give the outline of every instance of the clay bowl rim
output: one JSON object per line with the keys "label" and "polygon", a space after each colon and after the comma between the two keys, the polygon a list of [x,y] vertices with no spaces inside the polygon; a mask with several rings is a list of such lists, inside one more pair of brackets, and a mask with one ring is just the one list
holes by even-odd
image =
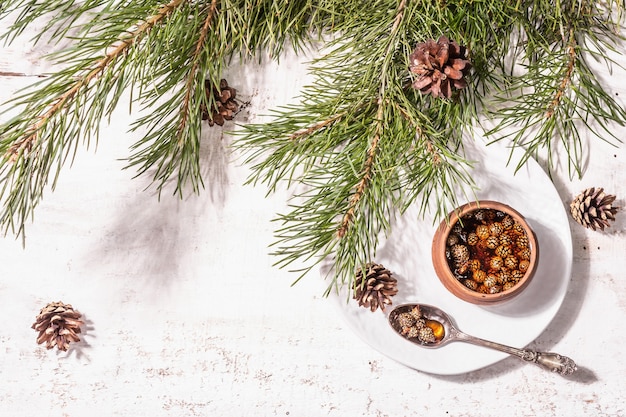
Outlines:
{"label": "clay bowl rim", "polygon": [[[504,203],[491,200],[479,200],[461,205],[453,210],[440,224],[435,233],[432,245],[432,260],[437,276],[446,289],[457,297],[467,302],[484,305],[501,303],[511,299],[523,292],[534,276],[537,264],[539,248],[536,236],[533,230],[527,222],[523,215],[513,208]],[[485,294],[469,289],[455,278],[447,262],[445,255],[445,250],[447,238],[452,228],[462,216],[479,209],[492,209],[504,212],[512,216],[524,229],[529,239],[529,246],[531,250],[530,264],[528,270],[516,285],[510,289],[496,294]]]}

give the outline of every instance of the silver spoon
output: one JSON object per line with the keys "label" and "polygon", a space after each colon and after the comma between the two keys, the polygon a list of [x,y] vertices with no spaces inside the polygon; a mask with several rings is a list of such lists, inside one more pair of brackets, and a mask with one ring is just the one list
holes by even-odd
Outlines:
{"label": "silver spoon", "polygon": [[[388,319],[393,329],[408,340],[424,348],[438,348],[455,341],[465,342],[498,350],[516,356],[524,361],[534,363],[550,371],[564,375],[569,375],[577,370],[577,366],[573,360],[560,354],[549,352],[541,352],[525,349],[519,349],[466,334],[458,329],[449,315],[437,307],[424,304],[404,304],[396,307],[389,313]],[[422,317],[432,326],[441,331],[438,338],[433,341],[425,342],[405,334],[407,328],[400,324],[400,314],[411,312],[415,307],[419,307]],[[443,329],[438,324],[442,325]]]}

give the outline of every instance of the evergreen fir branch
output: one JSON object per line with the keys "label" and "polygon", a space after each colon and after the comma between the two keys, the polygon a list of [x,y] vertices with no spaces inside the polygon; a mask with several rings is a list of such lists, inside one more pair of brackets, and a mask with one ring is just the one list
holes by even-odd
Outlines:
{"label": "evergreen fir branch", "polygon": [[[362,175],[350,199],[348,207],[344,214],[337,232],[337,236],[339,239],[343,238],[354,220],[356,210],[368,186],[372,176],[377,152],[383,128],[382,124],[386,101],[386,86],[391,81],[387,79],[389,72],[388,67],[384,66],[380,71],[380,89],[378,99],[378,107],[375,118],[375,126],[371,142],[366,154],[366,159],[363,165]],[[398,6],[395,19],[389,35],[389,39],[396,39],[400,25],[404,16],[406,4],[406,0],[401,0]],[[395,47],[394,42],[389,42],[385,51],[384,57],[386,61],[386,65],[390,65]]]}
{"label": "evergreen fir branch", "polygon": [[[172,91],[172,97],[159,107],[160,111],[138,119],[134,124],[134,130],[148,126],[149,132],[131,147],[136,151],[129,158],[129,167],[139,166],[137,176],[154,167],[154,177],[160,191],[173,174],[177,172],[176,191],[181,197],[187,181],[191,182],[192,189],[197,192],[202,184],[199,162],[201,107],[212,109],[216,105],[212,96],[207,97],[205,90],[205,78],[220,76],[222,56],[214,56],[216,36],[212,29],[218,19],[218,1],[214,0],[209,4],[180,15],[181,23],[194,29],[182,33],[182,38],[169,38],[168,54],[177,54],[170,59],[177,59],[180,63],[172,62],[163,70],[157,69],[164,57],[150,65],[155,78],[154,82],[164,84],[158,90],[150,89],[140,98],[149,107],[157,100],[165,95],[165,89]],[[180,51],[188,51],[188,57]],[[219,85],[219,81],[210,81]],[[190,19],[189,15],[197,17]],[[163,114],[168,115],[164,120]]]}
{"label": "evergreen fir branch", "polygon": [[201,108],[212,109],[216,102],[205,94],[205,78],[217,85],[226,61],[235,53],[252,54],[269,48],[278,54],[288,40],[301,47],[313,38],[307,30],[319,30],[332,18],[332,8],[320,9],[310,2],[277,3],[272,1],[251,2],[247,0],[197,1],[175,0],[162,4],[156,0],[89,0],[73,2],[15,0],[3,2],[2,17],[16,16],[14,21],[2,35],[9,43],[40,18],[49,19],[35,36],[34,42],[43,39],[59,40],[74,37],[75,43],[49,56],[62,69],[15,98],[8,105],[25,108],[21,114],[0,127],[0,151],[4,156],[0,174],[0,199],[3,205],[0,222],[5,231],[23,234],[25,221],[34,211],[50,178],[54,187],[61,168],[82,142],[88,144],[93,136],[98,137],[100,121],[111,115],[123,95],[131,91],[131,104],[151,109],[149,114],[137,120],[131,129],[148,130],[142,139],[133,144],[128,167],[137,167],[140,174],[154,168],[154,178],[159,190],[174,177],[176,181],[176,190],[180,195],[188,183],[196,193],[203,184],[199,167]]}
{"label": "evergreen fir branch", "polygon": [[9,147],[8,151],[10,160],[14,161],[24,152],[29,152],[32,148],[33,144],[38,138],[38,133],[48,122],[53,117],[66,106],[68,106],[68,102],[74,99],[81,89],[85,88],[93,81],[102,75],[106,68],[110,66],[114,61],[124,54],[127,49],[139,40],[151,28],[170,13],[184,1],[182,0],[173,0],[170,4],[163,6],[158,13],[150,18],[133,31],[126,37],[111,46],[111,50],[107,52],[105,56],[97,61],[89,69],[86,75],[82,76],[68,89],[52,100],[48,109],[41,115],[37,117],[38,121],[28,127],[28,134],[19,139]]}
{"label": "evergreen fir branch", "polygon": [[[181,111],[181,121],[179,125],[179,130],[182,131],[189,117],[189,107],[192,102],[192,85],[194,84],[194,80],[199,72],[200,62],[200,58],[205,47],[205,42],[214,17],[217,11],[217,0],[213,0],[209,6],[197,43],[196,48],[194,52],[192,61],[193,63],[185,84],[185,97]],[[201,75],[204,79],[204,74]]]}
{"label": "evergreen fir branch", "polygon": [[[88,143],[92,134],[97,134],[99,120],[106,114],[110,114],[120,96],[119,90],[128,85],[133,79],[124,75],[130,67],[124,64],[123,60],[128,58],[128,51],[135,46],[157,25],[183,4],[184,0],[172,0],[169,4],[161,5],[156,12],[132,30],[124,32],[122,37],[108,35],[101,39],[94,39],[81,42],[78,49],[72,49],[56,55],[56,59],[65,59],[76,64],[44,80],[39,90],[25,93],[15,98],[11,104],[25,108],[24,112],[4,125],[0,133],[0,151],[4,155],[0,175],[3,184],[0,195],[4,205],[0,218],[0,224],[18,234],[23,233],[24,224],[40,200],[49,177],[53,175],[53,188],[60,169],[73,149],[75,153],[80,140]],[[101,50],[102,43],[108,47],[103,57],[83,59],[81,47],[87,50]]]}
{"label": "evergreen fir branch", "polygon": [[[243,152],[252,170],[249,183],[266,185],[270,193],[283,183],[294,192],[289,212],[278,215],[274,252],[279,266],[291,266],[304,274],[324,259],[332,259],[335,267],[328,291],[352,282],[355,269],[374,258],[380,239],[391,231],[395,216],[417,203],[420,217],[429,212],[439,219],[457,205],[459,196],[473,198],[471,163],[465,156],[463,144],[486,113],[497,119],[490,137],[524,149],[516,168],[545,152],[549,170],[563,152],[572,172],[582,176],[583,136],[588,131],[611,143],[618,143],[611,126],[626,123],[626,112],[605,89],[587,61],[594,58],[612,66],[607,51],[616,51],[623,41],[623,0],[547,0],[491,1],[329,0],[313,1],[237,0],[172,0],[164,4],[156,0],[8,0],[0,3],[0,19],[13,19],[0,36],[9,43],[43,20],[32,42],[73,43],[49,56],[61,69],[15,97],[8,105],[20,108],[20,114],[0,126],[0,227],[21,234],[51,178],[53,188],[63,165],[74,158],[78,146],[98,137],[100,123],[111,115],[124,95],[131,93],[130,106],[145,111],[130,127],[142,137],[132,144],[127,166],[152,176],[158,190],[175,181],[175,194],[181,196],[187,187],[198,193],[202,187],[200,152],[203,110],[216,108],[216,102],[204,85],[218,86],[225,66],[235,54],[245,59],[259,57],[262,50],[276,60],[289,43],[298,52],[315,41],[324,41],[321,57],[310,66],[315,81],[303,91],[300,102],[275,110],[270,123],[245,125],[235,147]],[[417,44],[444,35],[466,47],[473,70],[466,78],[469,86],[444,101],[413,90],[408,58]]]}
{"label": "evergreen fir branch", "polygon": [[[618,27],[616,21],[597,19],[606,12],[598,9],[599,5],[592,2],[564,3],[559,3],[559,11],[547,26],[552,29],[546,33],[545,28],[532,25],[529,19],[523,27],[529,45],[534,47],[526,52],[523,74],[510,78],[506,96],[500,98],[500,102],[506,104],[494,113],[499,120],[498,125],[486,134],[495,136],[495,140],[508,140],[513,148],[519,147],[524,150],[522,157],[516,162],[516,169],[520,169],[530,158],[539,158],[545,155],[548,172],[555,167],[558,155],[563,154],[566,159],[570,176],[582,177],[584,158],[581,128],[612,144],[621,142],[608,127],[609,123],[626,124],[626,111],[605,90],[587,63],[587,58],[599,56],[597,50],[612,49],[611,40],[620,37],[614,33]],[[542,21],[549,20],[550,14],[543,14]],[[594,45],[594,50],[584,46],[589,42]],[[603,57],[609,65],[610,59]]]}
{"label": "evergreen fir branch", "polygon": [[566,54],[567,58],[562,77],[554,94],[554,97],[547,107],[545,114],[545,119],[550,119],[554,117],[555,111],[562,101],[565,93],[572,82],[572,77],[577,60],[576,45],[576,40],[572,29],[569,30],[569,41],[566,47]]}
{"label": "evergreen fir branch", "polygon": [[353,193],[350,198],[347,209],[344,214],[337,232],[337,237],[340,239],[345,236],[355,217],[355,213],[361,200],[366,192],[373,173],[376,155],[381,136],[382,122],[384,108],[382,104],[382,99],[379,106],[376,116],[376,125],[371,143],[367,151],[361,177],[357,184]]}
{"label": "evergreen fir branch", "polygon": [[[332,257],[334,268],[327,292],[343,285],[352,285],[355,268],[374,258],[380,237],[389,232],[394,217],[405,210],[411,202],[422,198],[421,213],[431,210],[441,213],[455,204],[459,187],[471,191],[474,184],[464,168],[470,165],[457,152],[461,133],[469,124],[473,114],[462,111],[460,100],[443,103],[426,98],[408,87],[408,55],[398,51],[410,51],[414,41],[410,29],[421,10],[413,3],[400,0],[395,6],[393,14],[388,13],[392,2],[386,2],[378,14],[367,13],[358,24],[352,22],[355,37],[345,44],[341,41],[331,44],[329,53],[314,63],[315,83],[305,91],[301,106],[287,106],[268,124],[243,126],[245,131],[236,144],[249,154],[246,162],[254,165],[250,183],[263,182],[272,190],[283,180],[298,190],[291,201],[291,212],[279,215],[274,250],[279,267],[298,265],[295,269],[303,275],[324,259]],[[363,56],[354,52],[370,48],[377,52]]]}

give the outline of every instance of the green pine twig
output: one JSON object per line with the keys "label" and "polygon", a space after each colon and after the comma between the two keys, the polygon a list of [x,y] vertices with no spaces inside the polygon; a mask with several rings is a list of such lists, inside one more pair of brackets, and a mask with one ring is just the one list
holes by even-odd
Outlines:
{"label": "green pine twig", "polygon": [[[508,87],[496,101],[499,105],[491,113],[498,121],[496,127],[486,133],[497,141],[508,141],[512,148],[523,148],[522,156],[516,163],[517,171],[531,158],[547,158],[546,167],[550,172],[556,165],[560,154],[565,156],[570,177],[583,177],[584,156],[582,130],[614,145],[623,141],[612,132],[611,124],[625,125],[626,121],[626,110],[608,94],[587,62],[588,58],[603,58],[609,66],[614,63],[601,51],[614,50],[612,43],[624,39],[619,33],[619,25],[610,18],[613,12],[620,16],[623,5],[609,0],[603,6],[601,2],[557,2],[557,12],[553,17],[544,10],[537,10],[521,28],[527,45],[532,45],[532,55],[526,48],[523,74],[509,77],[506,82]],[[551,28],[547,36],[543,27],[532,22],[534,18]],[[590,43],[594,48],[585,46]]]}
{"label": "green pine twig", "polygon": [[[315,41],[326,41],[320,57],[310,66],[315,81],[303,91],[300,102],[274,110],[271,122],[243,126],[234,148],[243,152],[252,172],[248,182],[266,186],[270,193],[284,184],[293,191],[289,212],[278,214],[274,252],[279,266],[289,266],[304,274],[325,259],[333,259],[335,269],[327,291],[351,283],[356,268],[375,258],[379,239],[391,231],[394,217],[416,203],[421,216],[430,212],[438,219],[459,203],[458,197],[472,197],[471,162],[464,156],[464,144],[487,115],[494,119],[497,127],[487,132],[491,139],[524,149],[516,167],[546,152],[549,171],[563,152],[572,174],[583,175],[584,150],[581,137],[586,131],[617,145],[611,126],[626,124],[626,110],[618,104],[588,64],[591,58],[613,66],[608,52],[615,52],[623,40],[623,0],[566,0],[468,1],[360,0],[285,1],[265,0],[173,0],[163,5],[156,0],[7,0],[0,3],[0,20],[15,18],[0,37],[10,43],[36,22],[46,21],[32,42],[72,40],[73,44],[50,56],[62,68],[10,102],[21,114],[0,125],[0,227],[24,235],[24,223],[33,213],[50,179],[53,188],[62,167],[74,158],[79,145],[98,137],[100,123],[111,116],[123,96],[145,112],[130,127],[142,137],[130,145],[128,166],[151,176],[159,191],[172,181],[179,196],[188,188],[199,193],[204,183],[200,167],[201,110],[215,107],[215,98],[206,94],[205,79],[217,86],[228,61],[237,54],[245,60],[264,50],[277,60],[286,44],[298,51]],[[413,91],[408,57],[417,44],[444,35],[466,47],[473,70],[467,77],[468,87],[444,101]]]}
{"label": "green pine twig", "polygon": [[[0,191],[0,197],[5,205],[0,217],[0,224],[18,234],[23,234],[25,221],[33,212],[41,198],[50,176],[54,177],[53,188],[60,169],[72,151],[76,151],[79,141],[89,142],[89,136],[98,129],[95,121],[101,119],[109,100],[116,101],[116,97],[109,99],[107,95],[116,81],[123,80],[124,66],[119,70],[114,66],[126,56],[128,50],[141,41],[153,27],[165,19],[185,1],[172,0],[131,31],[125,32],[123,37],[111,39],[104,57],[80,61],[75,65],[44,80],[41,89],[32,93],[26,93],[14,99],[12,104],[26,107],[25,112],[4,125],[0,133],[0,151],[3,155],[3,163],[0,169],[0,179],[3,185]],[[75,57],[76,50],[69,50],[64,57]]]}
{"label": "green pine twig", "polygon": [[[331,52],[319,59],[312,69],[317,78],[314,85],[306,89],[300,106],[287,107],[274,118],[271,124],[247,125],[236,145],[246,152],[254,173],[249,182],[266,184],[271,191],[283,180],[297,191],[291,201],[291,212],[279,215],[274,252],[281,267],[289,265],[302,276],[325,259],[332,258],[335,267],[326,293],[344,285],[352,285],[352,277],[357,266],[372,260],[376,253],[379,238],[389,232],[394,217],[420,196],[427,196],[422,212],[433,209],[428,203],[430,197],[438,213],[456,202],[456,184],[462,184],[472,190],[472,180],[463,168],[469,163],[449,148],[449,142],[458,142],[465,123],[451,125],[442,112],[461,107],[459,101],[441,104],[407,88],[408,55],[398,51],[410,51],[413,43],[409,30],[420,10],[413,2],[399,1],[392,14],[384,7],[378,14],[362,16],[358,32],[347,48],[341,42],[330,46]],[[368,48],[377,49],[375,54],[354,54]],[[462,119],[469,115],[459,112],[456,116]]]}
{"label": "green pine twig", "polygon": [[34,34],[33,43],[46,39],[55,42],[70,38],[75,42],[48,57],[62,69],[12,99],[7,105],[22,109],[19,115],[0,126],[0,154],[4,155],[0,169],[0,226],[7,232],[23,235],[25,222],[32,216],[51,178],[53,189],[63,165],[72,160],[81,142],[87,145],[94,136],[97,140],[101,123],[111,115],[122,98],[130,96],[130,106],[146,109],[148,115],[138,118],[131,128],[144,134],[131,148],[128,167],[137,168],[139,174],[151,171],[159,191],[174,178],[176,182],[176,191],[181,197],[188,183],[196,193],[203,185],[199,163],[201,108],[214,108],[214,99],[205,95],[205,78],[217,86],[225,64],[235,53],[247,57],[268,49],[278,58],[287,41],[300,48],[315,38],[310,33],[332,21],[332,6],[322,9],[309,2],[285,2],[237,0],[203,1],[175,0],[163,4],[157,0],[93,0],[61,2],[57,0],[8,0],[2,3],[0,19],[15,19],[0,36],[7,42],[14,41],[35,23],[44,20],[43,29]]}

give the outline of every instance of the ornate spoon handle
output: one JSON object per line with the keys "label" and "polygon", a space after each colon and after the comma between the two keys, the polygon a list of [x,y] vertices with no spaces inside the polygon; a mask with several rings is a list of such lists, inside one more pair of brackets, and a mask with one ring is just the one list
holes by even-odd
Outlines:
{"label": "ornate spoon handle", "polygon": [[534,363],[552,372],[558,373],[562,375],[567,375],[571,374],[577,370],[577,366],[573,360],[568,357],[556,353],[548,352],[541,352],[525,349],[520,349],[508,346],[469,335],[457,330],[454,336],[457,340],[464,341],[473,344],[490,348],[504,352],[518,357],[524,361]]}

